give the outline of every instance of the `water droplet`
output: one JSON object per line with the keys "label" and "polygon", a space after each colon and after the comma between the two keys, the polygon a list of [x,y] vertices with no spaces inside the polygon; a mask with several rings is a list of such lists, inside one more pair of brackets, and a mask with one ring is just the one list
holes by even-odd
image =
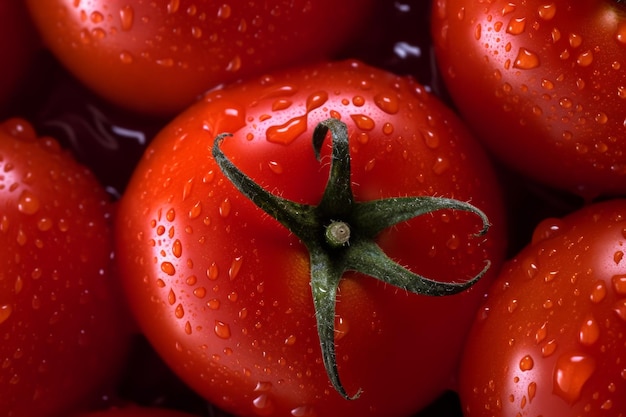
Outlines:
{"label": "water droplet", "polygon": [[594,286],[592,289],[590,296],[590,301],[594,303],[599,303],[604,300],[607,294],[607,290],[606,285],[604,281],[598,281]]}
{"label": "water droplet", "polygon": [[243,262],[243,258],[244,257],[241,256],[234,258],[232,262],[228,271],[228,273],[230,280],[234,280],[237,276],[239,272]]}
{"label": "water droplet", "polygon": [[538,16],[544,20],[549,20],[553,19],[556,13],[556,6],[553,2],[548,4],[540,5],[538,8]]}
{"label": "water droplet", "polygon": [[434,131],[429,129],[430,130],[423,130],[420,132],[424,141],[424,142],[428,148],[433,149],[437,149],[440,145],[440,139],[438,134]]}
{"label": "water droplet", "polygon": [[586,67],[590,65],[593,61],[593,55],[592,51],[586,51],[580,54],[579,54],[576,61],[578,65],[582,67]]}
{"label": "water droplet", "polygon": [[174,312],[176,317],[179,319],[183,318],[185,313],[182,304],[179,303],[176,307]]}
{"label": "water droplet", "polygon": [[396,114],[399,110],[399,101],[397,95],[393,93],[380,93],[374,96],[374,100],[375,104],[383,111],[389,114]]}
{"label": "water droplet", "polygon": [[626,21],[620,21],[617,27],[617,31],[615,37],[617,41],[623,44],[626,44]]}
{"label": "water droplet", "polygon": [[226,4],[222,4],[218,9],[217,16],[222,19],[226,19],[230,17],[232,13],[232,10],[230,5]]}
{"label": "water droplet", "polygon": [[283,172],[283,167],[279,162],[275,161],[269,161],[268,164],[269,167],[272,172],[276,174],[282,174]]}
{"label": "water droplet", "polygon": [[304,405],[305,406],[300,406],[295,408],[291,410],[291,415],[295,417],[317,417],[317,414],[312,406]]}
{"label": "water droplet", "polygon": [[18,200],[17,206],[19,211],[24,214],[31,215],[37,213],[40,208],[40,201],[38,197],[29,191],[25,190],[21,194]]}
{"label": "water droplet", "polygon": [[293,104],[291,100],[285,99],[278,99],[274,101],[272,105],[272,109],[273,111],[277,111],[284,110],[288,108]]}
{"label": "water droplet", "polygon": [[230,326],[222,321],[216,320],[215,322],[214,331],[217,336],[222,339],[228,339],[231,337],[231,333]]}
{"label": "water droplet", "polygon": [[128,31],[132,29],[134,22],[134,10],[130,4],[121,8],[119,13],[121,22],[121,29],[124,31]]}
{"label": "water droplet", "polygon": [[211,280],[215,280],[217,279],[219,274],[219,270],[217,265],[214,261],[209,267],[206,272],[207,277]]}
{"label": "water droplet", "polygon": [[239,55],[235,55],[229,62],[226,67],[226,71],[231,72],[235,72],[241,69],[242,63],[241,57]]}
{"label": "water droplet", "polygon": [[443,157],[437,157],[434,164],[433,163],[432,169],[435,174],[440,175],[444,174],[450,167],[450,163],[448,159]]}
{"label": "water droplet", "polygon": [[265,393],[258,395],[252,402],[253,404],[253,411],[257,414],[263,416],[269,416],[273,414],[275,409],[274,403],[269,395]]}
{"label": "water droplet", "polygon": [[583,354],[575,353],[567,353],[559,356],[556,362],[553,373],[553,392],[562,398],[570,404],[573,404],[579,400],[581,392],[583,386],[595,371],[596,367],[595,360],[591,357]]}
{"label": "water droplet", "polygon": [[11,315],[13,311],[13,307],[10,305],[6,304],[1,306],[0,307],[0,324],[1,324],[8,320]]}
{"label": "water droplet", "polygon": [[621,275],[616,275],[612,277],[612,285],[615,292],[620,295],[626,295],[626,275],[623,275],[619,274]]}
{"label": "water droplet", "polygon": [[518,18],[513,18],[510,20],[506,30],[507,33],[514,35],[518,35],[524,32],[525,30],[526,22],[526,18],[522,17]]}
{"label": "water droplet", "polygon": [[182,255],[182,244],[180,240],[178,239],[176,239],[173,243],[172,248],[172,252],[175,257],[180,258]]}
{"label": "water droplet", "polygon": [[521,371],[528,371],[534,368],[534,361],[530,355],[526,355],[520,360],[519,367]]}
{"label": "water droplet", "polygon": [[173,276],[176,272],[176,270],[173,264],[169,262],[162,262],[161,265],[161,271],[165,273],[170,276]]}
{"label": "water droplet", "polygon": [[290,335],[285,339],[284,344],[287,346],[293,346],[296,342],[296,336],[294,335]]}
{"label": "water droplet", "polygon": [[515,68],[522,69],[526,70],[535,68],[539,66],[540,64],[538,56],[534,53],[525,48],[520,48],[517,56],[513,65]]}
{"label": "water droplet", "polygon": [[626,299],[621,299],[616,302],[613,307],[613,311],[616,313],[619,318],[625,321],[626,321]]}
{"label": "water droplet", "polygon": [[328,99],[328,93],[325,91],[319,91],[314,93],[307,97],[306,104],[306,109],[307,113],[313,110],[322,106]]}
{"label": "water droplet", "polygon": [[231,204],[230,199],[226,198],[220,203],[218,211],[221,217],[226,218],[230,214],[231,208]]}
{"label": "water droplet", "polygon": [[375,125],[375,123],[373,119],[365,115],[359,114],[354,114],[350,116],[357,126],[361,129],[366,131],[370,131],[374,129]]}
{"label": "water droplet", "polygon": [[588,315],[583,322],[580,327],[579,332],[579,342],[583,345],[590,346],[597,342],[600,336],[600,327],[595,319],[592,315]]}
{"label": "water droplet", "polygon": [[555,351],[557,346],[556,341],[552,339],[542,346],[541,350],[542,352],[542,356],[545,357],[551,356]]}
{"label": "water droplet", "polygon": [[287,145],[294,141],[299,136],[307,130],[307,118],[305,114],[304,116],[294,117],[283,124],[269,127],[266,132],[266,137],[269,142]]}
{"label": "water droplet", "polygon": [[337,341],[345,337],[348,333],[350,329],[350,326],[346,319],[340,316],[338,316],[335,320],[335,341]]}
{"label": "water droplet", "polygon": [[132,63],[134,59],[132,54],[129,52],[125,50],[123,50],[122,52],[121,50],[119,57],[121,62],[125,64],[130,64]]}
{"label": "water droplet", "polygon": [[190,209],[188,213],[188,217],[191,219],[195,219],[196,218],[200,215],[202,210],[202,206],[200,201],[197,201]]}

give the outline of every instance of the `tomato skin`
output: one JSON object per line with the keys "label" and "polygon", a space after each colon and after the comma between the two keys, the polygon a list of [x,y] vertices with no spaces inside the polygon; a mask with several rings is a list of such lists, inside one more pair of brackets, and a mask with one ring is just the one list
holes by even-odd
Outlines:
{"label": "tomato skin", "polygon": [[559,416],[621,416],[626,408],[625,350],[626,326],[626,284],[623,255],[626,242],[626,200],[619,199],[587,206],[560,219],[550,217],[537,226],[531,243],[508,263],[492,286],[485,305],[478,314],[464,351],[460,376],[460,395],[465,417],[530,415]]}
{"label": "tomato skin", "polygon": [[560,0],[548,2],[533,0],[514,5],[506,0],[483,2],[460,0],[436,0],[432,14],[432,31],[441,73],[455,103],[474,132],[499,159],[533,180],[580,195],[589,199],[602,195],[622,195],[626,190],[626,162],[621,141],[624,129],[626,67],[619,62],[626,50],[624,31],[625,24],[623,5],[615,1],[585,0],[578,1]]}
{"label": "tomato skin", "polygon": [[106,194],[87,170],[79,165],[50,138],[38,138],[30,125],[22,120],[12,119],[0,124],[0,248],[0,336],[0,415],[9,417],[56,416],[86,402],[115,377],[122,364],[127,345],[127,329],[122,325],[118,287],[112,276],[112,248],[111,211]]}
{"label": "tomato skin", "polygon": [[184,109],[204,92],[221,84],[263,73],[268,70],[307,61],[318,60],[338,51],[365,22],[372,8],[373,0],[347,0],[338,4],[334,0],[302,1],[273,0],[268,2],[226,3],[204,0],[200,1],[150,2],[139,0],[98,0],[80,3],[76,8],[73,0],[35,0],[27,2],[34,20],[49,48],[77,77],[104,97],[125,108],[146,113],[172,115]]}
{"label": "tomato skin", "polygon": [[[149,146],[121,200],[116,234],[118,259],[129,303],[144,333],[173,370],[196,391],[221,408],[238,415],[403,416],[425,406],[450,385],[468,322],[505,253],[503,214],[498,186],[488,160],[453,114],[415,82],[352,61],[293,69],[212,92],[165,127]],[[330,116],[341,117],[352,132],[352,176],[356,201],[402,195],[443,195],[471,202],[488,214],[493,225],[485,239],[471,236],[479,230],[481,222],[467,213],[440,213],[411,221],[381,234],[378,242],[387,254],[427,276],[443,280],[466,279],[482,270],[485,258],[491,259],[494,268],[479,284],[463,294],[439,299],[410,295],[357,274],[347,274],[340,285],[336,339],[340,373],[348,390],[364,389],[360,400],[346,402],[331,387],[322,363],[311,297],[308,253],[300,242],[226,182],[209,151],[218,133],[233,132],[221,145],[226,155],[263,187],[294,201],[317,205],[328,178],[328,165],[316,160],[310,143],[314,125]],[[330,156],[324,147],[322,162]]]}

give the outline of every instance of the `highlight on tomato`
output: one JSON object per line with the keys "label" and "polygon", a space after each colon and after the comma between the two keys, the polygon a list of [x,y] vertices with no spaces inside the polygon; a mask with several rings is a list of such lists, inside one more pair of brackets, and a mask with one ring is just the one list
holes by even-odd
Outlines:
{"label": "highlight on tomato", "polygon": [[464,351],[460,373],[460,398],[465,417],[522,415],[612,417],[622,416],[626,407],[626,275],[624,271],[624,253],[626,245],[626,200],[617,199],[589,205],[561,218],[548,218],[537,226],[531,242],[505,266],[491,288],[486,302],[477,315]]}
{"label": "highlight on tomato", "polygon": [[452,112],[414,80],[391,74],[353,60],[294,68],[214,90],[167,125],[147,148],[120,203],[116,226],[116,250],[125,292],[140,328],[165,361],[191,388],[219,407],[236,415],[406,416],[416,412],[452,386],[458,360],[470,321],[503,259],[506,245],[504,212],[497,178],[484,152]]}
{"label": "highlight on tomato", "polygon": [[432,12],[432,33],[441,74],[456,106],[477,137],[504,163],[534,181],[581,196],[588,200],[601,196],[625,195],[626,189],[626,159],[623,142],[626,107],[626,67],[622,61],[626,48],[626,10],[624,2],[616,0],[568,0],[511,2],[507,0],[480,2],[469,0],[439,0],[434,2]]}
{"label": "highlight on tomato", "polygon": [[112,271],[113,238],[111,224],[112,209],[107,195],[88,169],[80,165],[50,137],[39,137],[28,122],[20,119],[11,119],[0,123],[0,301],[0,415],[8,417],[54,417],[95,400],[100,389],[113,382],[123,364],[128,344],[128,329],[124,324],[122,297]]}
{"label": "highlight on tomato", "polygon": [[373,8],[374,0],[346,0],[339,2],[332,0],[280,0],[239,2],[235,1],[219,2],[208,0],[145,1],[141,0],[103,0],[87,1],[63,0],[33,0],[27,2],[34,21],[49,49],[75,76],[99,94],[119,106],[137,112],[170,116],[184,109],[206,91],[222,84],[261,74],[269,70],[327,58],[336,53],[365,28]]}

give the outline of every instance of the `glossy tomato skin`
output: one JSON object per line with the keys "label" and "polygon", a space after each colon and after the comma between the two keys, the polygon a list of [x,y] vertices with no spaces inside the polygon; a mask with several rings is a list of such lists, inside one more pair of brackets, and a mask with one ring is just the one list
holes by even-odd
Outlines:
{"label": "glossy tomato skin", "polygon": [[554,416],[622,416],[626,407],[625,351],[626,325],[626,282],[623,256],[626,243],[626,200],[614,200],[588,206],[559,219],[550,217],[537,226],[531,243],[508,263],[492,286],[486,303],[479,313],[470,334],[462,361],[460,381],[460,397],[466,417],[531,415]]}
{"label": "glossy tomato skin", "polygon": [[125,108],[141,112],[172,115],[191,104],[202,93],[220,84],[262,73],[270,69],[319,59],[338,51],[365,24],[374,0],[347,0],[337,4],[334,0],[308,1],[281,0],[244,2],[217,2],[209,0],[194,1],[188,0],[149,2],[141,0],[101,0],[77,2],[70,0],[34,0],[28,2],[33,19],[49,48],[77,77],[104,97]]}
{"label": "glossy tomato skin", "polygon": [[0,125],[0,271],[0,415],[9,417],[56,416],[88,401],[97,390],[113,380],[124,359],[127,339],[119,311],[121,297],[112,275],[111,255],[113,242],[108,197],[87,169],[79,165],[50,138],[38,138],[30,125],[23,120],[11,119]]}
{"label": "glossy tomato skin", "polygon": [[[453,114],[415,82],[351,61],[292,69],[212,92],[165,127],[148,148],[121,200],[117,225],[117,251],[128,300],[145,334],[172,369],[196,391],[234,415],[404,416],[417,411],[450,386],[467,325],[505,251],[503,217],[499,189],[487,158]],[[463,280],[479,272],[488,257],[494,268],[476,287],[460,295],[439,299],[408,294],[361,275],[348,274],[340,285],[336,324],[339,371],[349,392],[364,388],[360,400],[346,401],[331,388],[322,363],[311,297],[308,254],[298,239],[246,199],[223,177],[210,152],[215,136],[226,131],[235,135],[225,140],[221,148],[240,168],[266,189],[303,204],[318,204],[328,177],[328,148],[323,149],[322,164],[315,159],[311,143],[312,128],[327,117],[341,117],[351,130],[352,179],[356,201],[401,195],[437,195],[469,200],[488,214],[493,225],[486,238],[474,238],[481,221],[467,213],[438,213],[405,223],[381,234],[379,244],[389,255],[425,275],[442,280]]]}
{"label": "glossy tomato skin", "polygon": [[432,12],[432,31],[441,73],[458,109],[476,134],[498,158],[526,176],[548,185],[575,193],[589,199],[602,195],[624,194],[626,190],[626,157],[623,151],[624,114],[626,107],[626,68],[620,60],[626,52],[626,23],[623,4],[613,1],[584,0],[580,1],[560,0],[545,2],[536,0],[514,3],[503,0],[488,1],[436,0]]}

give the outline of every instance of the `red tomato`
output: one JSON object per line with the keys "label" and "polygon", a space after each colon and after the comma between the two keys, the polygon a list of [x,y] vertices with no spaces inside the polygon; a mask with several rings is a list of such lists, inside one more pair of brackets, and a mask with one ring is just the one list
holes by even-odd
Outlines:
{"label": "red tomato", "polygon": [[303,61],[316,60],[338,51],[365,21],[372,7],[373,0],[345,0],[339,3],[334,0],[282,0],[243,2],[228,2],[177,0],[154,2],[139,0],[97,0],[93,1],[57,0],[32,0],[27,2],[35,22],[50,49],[77,77],[104,97],[125,108],[148,113],[173,114],[191,104],[200,94],[218,85]]}
{"label": "red tomato", "polygon": [[[489,161],[452,112],[413,81],[352,61],[294,69],[213,91],[165,127],[149,146],[121,201],[117,224],[117,253],[129,302],[144,333],[174,371],[195,390],[225,410],[237,415],[310,416],[405,416],[426,405],[450,385],[466,329],[505,251],[501,196]],[[210,151],[218,133],[233,133],[220,144],[224,154],[264,189],[303,204],[319,204],[328,180],[329,145],[322,148],[322,164],[316,158],[310,142],[316,124],[331,117],[344,120],[350,133],[351,179],[355,201],[362,202],[397,196],[443,196],[471,202],[487,214],[493,226],[485,237],[475,238],[482,222],[472,213],[445,210],[404,222],[382,232],[375,240],[387,255],[422,275],[446,282],[465,281],[480,272],[488,258],[493,266],[482,281],[464,293],[444,298],[415,295],[359,273],[347,272],[339,285],[333,333],[340,378],[349,396],[362,389],[361,398],[348,402],[331,388],[322,359],[312,296],[309,254],[303,243],[239,192],[222,173]]]}
{"label": "red tomato", "polygon": [[545,220],[536,228],[532,242],[508,263],[491,289],[486,303],[479,313],[472,329],[463,357],[460,380],[460,395],[465,416],[596,416],[611,417],[623,416],[626,409],[626,279],[623,256],[626,246],[626,200],[614,200],[585,207],[560,219],[552,218]]}
{"label": "red tomato", "polygon": [[5,111],[20,86],[25,80],[25,75],[28,71],[29,65],[33,62],[35,54],[39,45],[37,34],[30,20],[25,6],[22,1],[1,1],[0,6],[0,56],[2,56],[2,64],[0,68],[0,110]]}
{"label": "red tomato", "polygon": [[122,408],[113,408],[106,410],[81,414],[76,417],[193,417],[193,415],[191,414],[163,408],[149,407],[130,406]]}
{"label": "red tomato", "polygon": [[437,0],[433,6],[432,29],[441,71],[450,93],[463,116],[477,135],[502,161],[530,178],[577,194],[586,198],[626,192],[626,155],[621,138],[624,134],[626,107],[626,68],[621,59],[626,53],[626,22],[624,5],[617,1],[585,0],[568,0],[512,2],[508,0],[479,1],[467,0]]}
{"label": "red tomato", "polygon": [[79,165],[50,138],[37,138],[31,126],[22,120],[12,119],[0,125],[0,266],[0,415],[10,417],[55,416],[84,401],[115,374],[125,354],[127,338],[118,313],[120,296],[111,275],[113,241],[107,195],[87,170]]}

